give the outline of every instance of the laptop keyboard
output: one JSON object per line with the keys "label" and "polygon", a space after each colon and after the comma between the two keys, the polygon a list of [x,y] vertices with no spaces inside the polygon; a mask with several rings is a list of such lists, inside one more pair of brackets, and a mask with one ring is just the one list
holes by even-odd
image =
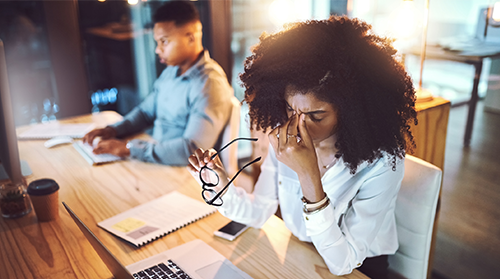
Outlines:
{"label": "laptop keyboard", "polygon": [[133,274],[133,277],[139,279],[151,279],[149,278],[162,279],[166,278],[170,279],[173,278],[188,279],[192,279],[185,272],[172,261],[168,260],[166,264],[165,263],[161,263]]}

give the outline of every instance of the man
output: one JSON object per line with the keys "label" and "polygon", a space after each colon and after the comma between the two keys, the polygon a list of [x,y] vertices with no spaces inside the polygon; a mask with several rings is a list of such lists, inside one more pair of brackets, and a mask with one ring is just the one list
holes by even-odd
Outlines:
{"label": "man", "polygon": [[[140,105],[127,114],[122,121],[101,129],[95,129],[84,136],[83,141],[91,144],[96,136],[102,139],[93,150],[97,154],[106,153],[133,158],[143,161],[171,165],[188,165],[187,159],[199,146],[206,149],[217,145],[219,137],[230,116],[232,106],[231,98],[234,94],[223,70],[209,55],[202,45],[202,27],[197,9],[188,1],[169,1],[156,11],[153,18],[154,26],[154,38],[157,43],[156,51],[161,63],[168,65],[155,82],[153,90]],[[141,131],[153,125],[152,141],[135,139],[128,142],[118,139]]]}

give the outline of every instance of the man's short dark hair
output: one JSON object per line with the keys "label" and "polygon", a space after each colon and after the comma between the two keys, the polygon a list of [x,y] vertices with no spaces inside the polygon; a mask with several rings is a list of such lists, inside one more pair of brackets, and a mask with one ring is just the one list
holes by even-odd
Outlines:
{"label": "man's short dark hair", "polygon": [[153,23],[155,24],[161,22],[173,21],[177,27],[184,25],[189,22],[195,21],[199,21],[199,15],[198,11],[194,5],[189,1],[168,1],[157,9],[153,17]]}

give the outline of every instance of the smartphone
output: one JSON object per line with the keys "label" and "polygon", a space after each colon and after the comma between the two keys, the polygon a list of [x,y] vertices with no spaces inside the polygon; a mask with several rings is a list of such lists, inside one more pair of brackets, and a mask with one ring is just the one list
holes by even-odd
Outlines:
{"label": "smartphone", "polygon": [[248,226],[234,221],[232,221],[227,224],[218,230],[214,232],[214,235],[223,238],[227,240],[232,241],[243,232],[248,228]]}

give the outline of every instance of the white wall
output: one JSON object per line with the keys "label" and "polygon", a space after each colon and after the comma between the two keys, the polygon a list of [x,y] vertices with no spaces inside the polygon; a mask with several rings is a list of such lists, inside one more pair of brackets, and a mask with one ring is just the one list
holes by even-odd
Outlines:
{"label": "white wall", "polygon": [[[427,44],[434,44],[446,38],[455,37],[471,37],[475,36],[480,9],[496,2],[492,0],[429,0],[429,21],[427,35]],[[470,96],[474,74],[473,66],[455,62],[446,61],[426,60],[424,68],[423,85],[435,95],[439,95],[456,102],[466,101]],[[348,15],[360,18],[371,24],[378,35],[393,37],[393,26],[399,26],[393,22],[402,6],[403,0],[352,0],[352,9]],[[415,14],[417,18],[417,28],[415,34],[409,39],[395,41],[395,46],[414,44],[419,45],[422,37],[422,28],[425,4],[425,0],[414,0]],[[420,66],[418,57],[410,57],[406,63],[408,71],[413,78],[415,84],[418,83]],[[480,97],[485,95],[490,72],[490,61],[485,59],[479,90]]]}
{"label": "white wall", "polygon": [[[486,6],[491,5],[496,1],[488,0],[429,0],[429,17],[428,40],[430,42],[435,41],[444,36],[469,35],[474,34],[480,8]],[[373,25],[375,31],[381,35],[389,35],[392,23],[391,21],[402,5],[403,0],[352,0],[352,7],[351,16],[360,18]],[[416,10],[416,14],[421,24],[423,20],[425,0],[413,0]]]}

